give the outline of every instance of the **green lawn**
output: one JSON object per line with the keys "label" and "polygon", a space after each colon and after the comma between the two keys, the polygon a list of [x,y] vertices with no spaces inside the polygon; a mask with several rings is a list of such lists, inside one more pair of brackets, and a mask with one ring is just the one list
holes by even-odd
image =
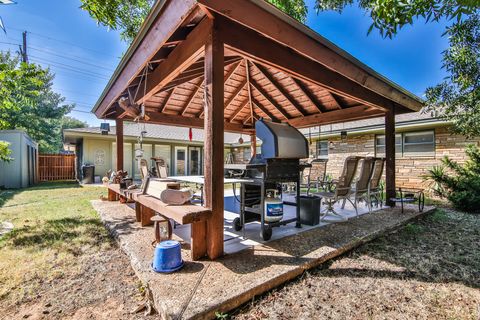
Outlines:
{"label": "green lawn", "polygon": [[45,183],[28,189],[11,191],[7,190],[0,191],[0,221],[11,221],[15,227],[13,231],[0,238],[0,304],[26,301],[36,295],[36,290],[44,283],[62,277],[67,273],[74,272],[75,260],[85,253],[92,252],[112,247],[112,242],[89,201],[98,198],[105,193],[105,188],[93,187],[82,187],[72,182],[62,182],[60,183]]}

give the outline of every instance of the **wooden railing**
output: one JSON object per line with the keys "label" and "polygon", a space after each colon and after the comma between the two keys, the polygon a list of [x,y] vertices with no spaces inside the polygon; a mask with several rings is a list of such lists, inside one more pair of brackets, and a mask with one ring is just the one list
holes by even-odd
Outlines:
{"label": "wooden railing", "polygon": [[76,156],[73,154],[39,154],[39,181],[72,180],[76,179],[76,160],[75,162]]}

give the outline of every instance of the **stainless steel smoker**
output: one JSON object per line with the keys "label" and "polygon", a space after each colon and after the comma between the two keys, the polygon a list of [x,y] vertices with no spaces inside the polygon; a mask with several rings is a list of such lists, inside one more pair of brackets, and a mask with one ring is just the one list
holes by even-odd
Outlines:
{"label": "stainless steel smoker", "polygon": [[262,141],[261,150],[261,154],[253,157],[248,165],[246,165],[245,177],[254,182],[242,184],[241,189],[240,216],[233,221],[235,230],[240,231],[246,223],[254,221],[261,221],[261,235],[264,240],[269,240],[272,235],[272,228],[296,222],[296,227],[301,227],[300,220],[300,209],[298,205],[296,207],[296,217],[291,219],[283,219],[279,221],[271,222],[266,221],[265,216],[265,202],[267,190],[277,190],[282,199],[282,183],[296,183],[297,200],[300,196],[300,174],[305,166],[300,164],[300,159],[308,158],[309,154],[308,141],[302,133],[293,127],[286,123],[277,123],[266,121],[262,119],[257,121],[255,127],[257,137]]}

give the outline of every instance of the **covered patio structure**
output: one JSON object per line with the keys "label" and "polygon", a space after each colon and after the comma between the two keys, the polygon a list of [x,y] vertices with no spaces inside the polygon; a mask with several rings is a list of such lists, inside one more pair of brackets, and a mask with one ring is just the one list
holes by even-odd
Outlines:
{"label": "covered patio structure", "polygon": [[262,0],[159,0],[155,5],[135,40],[125,55],[93,110],[98,118],[115,120],[117,127],[117,171],[123,168],[123,143],[122,122],[139,120],[147,122],[205,129],[204,156],[204,203],[207,219],[192,223],[192,232],[204,239],[203,246],[192,248],[192,258],[197,259],[207,255],[211,260],[223,256],[224,196],[224,131],[247,134],[252,137],[252,154],[256,153],[254,123],[259,117],[287,123],[299,128],[377,117],[385,117],[386,151],[386,199],[395,195],[395,114],[418,111],[423,107],[420,99],[386,79],[319,35]]}

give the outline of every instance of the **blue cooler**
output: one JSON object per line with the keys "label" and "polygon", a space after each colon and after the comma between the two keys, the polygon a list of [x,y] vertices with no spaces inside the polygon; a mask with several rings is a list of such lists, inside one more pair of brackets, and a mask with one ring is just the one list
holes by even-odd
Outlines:
{"label": "blue cooler", "polygon": [[153,260],[152,267],[155,272],[164,273],[168,273],[176,271],[183,267],[184,263],[181,256],[181,246],[179,242],[174,240],[166,240],[156,245]]}

